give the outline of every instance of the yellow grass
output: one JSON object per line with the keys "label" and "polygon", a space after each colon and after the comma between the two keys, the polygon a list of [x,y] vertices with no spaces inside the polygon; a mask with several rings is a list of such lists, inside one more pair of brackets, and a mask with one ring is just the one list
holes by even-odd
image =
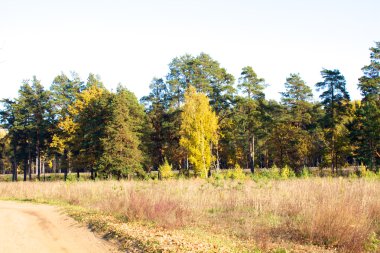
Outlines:
{"label": "yellow grass", "polygon": [[276,242],[286,242],[302,245],[316,245],[326,248],[334,248],[342,252],[363,252],[367,249],[376,252],[376,238],[380,233],[380,181],[311,178],[277,181],[254,182],[249,180],[243,181],[172,180],[159,182],[111,181],[67,183],[61,182],[37,183],[0,183],[0,198],[53,201],[57,200],[110,214],[132,221],[152,223],[169,231],[173,231],[194,228],[204,231],[254,243],[264,250],[269,248]]}

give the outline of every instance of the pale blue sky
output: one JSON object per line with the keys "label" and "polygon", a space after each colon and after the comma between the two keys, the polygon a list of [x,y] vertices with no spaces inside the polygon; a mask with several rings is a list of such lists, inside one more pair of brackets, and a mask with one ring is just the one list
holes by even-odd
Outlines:
{"label": "pale blue sky", "polygon": [[139,97],[146,95],[149,91],[148,86],[153,77],[163,77],[168,71],[168,64],[172,58],[188,53],[195,55],[204,52],[209,54],[238,79],[242,67],[249,65],[270,85],[266,91],[267,97],[278,99],[286,78],[291,73],[299,73],[310,86],[321,80],[320,75],[321,68],[338,68],[345,75],[351,97],[355,99],[361,98],[355,86],[363,66],[369,63],[369,53],[368,48],[374,45],[374,41],[380,40],[380,1],[370,0],[329,0],[310,1],[292,0],[287,1],[273,0],[265,1],[251,0],[220,1],[212,0],[142,0],[138,1],[104,0],[67,0],[63,1],[45,0],[0,0],[0,98],[15,96],[22,80],[36,75],[47,88],[56,75],[64,72],[77,71],[84,80],[90,72],[99,74],[108,88],[115,88],[118,83],[124,84]]}

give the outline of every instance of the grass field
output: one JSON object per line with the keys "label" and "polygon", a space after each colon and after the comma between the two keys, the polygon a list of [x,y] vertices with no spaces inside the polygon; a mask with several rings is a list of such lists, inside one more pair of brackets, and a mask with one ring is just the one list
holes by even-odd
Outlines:
{"label": "grass field", "polygon": [[380,218],[380,180],[329,178],[311,178],[305,179],[271,180],[196,180],[141,181],[53,182],[0,183],[0,198],[64,204],[68,212],[79,220],[89,223],[94,229],[105,232],[112,238],[117,238],[124,248],[134,248],[138,252],[236,252],[379,252]]}

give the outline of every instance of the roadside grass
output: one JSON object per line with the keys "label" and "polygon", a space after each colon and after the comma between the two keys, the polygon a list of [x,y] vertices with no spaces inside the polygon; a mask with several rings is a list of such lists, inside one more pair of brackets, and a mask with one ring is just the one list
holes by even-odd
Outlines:
{"label": "roadside grass", "polygon": [[75,219],[89,225],[94,230],[103,233],[106,237],[118,241],[123,249],[136,250],[131,252],[289,252],[379,252],[380,216],[380,181],[363,179],[323,178],[294,179],[290,180],[253,180],[246,177],[238,180],[229,180],[214,178],[206,181],[198,179],[157,181],[134,181],[38,182],[0,183],[0,198],[22,200],[60,205]]}

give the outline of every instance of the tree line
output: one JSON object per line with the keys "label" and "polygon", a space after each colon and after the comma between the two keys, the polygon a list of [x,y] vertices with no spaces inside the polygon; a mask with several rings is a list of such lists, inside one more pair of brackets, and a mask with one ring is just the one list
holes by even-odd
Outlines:
{"label": "tree line", "polygon": [[339,70],[322,69],[321,81],[314,85],[320,93],[318,102],[313,100],[312,88],[308,86],[299,74],[292,73],[285,80],[285,90],[281,94],[281,101],[265,99],[264,89],[269,85],[249,66],[244,67],[237,79],[207,54],[203,53],[197,56],[185,55],[173,59],[169,64],[169,71],[165,77],[153,79],[150,85],[150,93],[138,100],[133,93],[121,85],[114,91],[107,90],[99,77],[92,74],[83,82],[75,72],[68,76],[63,73],[55,77],[49,89],[45,89],[36,77],[23,82],[15,99],[3,99],[0,114],[0,172],[11,173],[16,181],[18,172],[23,172],[25,181],[35,172],[39,180],[45,170],[64,173],[65,180],[69,172],[75,172],[79,178],[80,172],[90,172],[92,179],[98,176],[103,178],[114,177],[119,179],[135,175],[144,176],[148,172],[155,170],[166,161],[186,176],[192,171],[198,176],[207,177],[211,169],[218,170],[238,166],[249,169],[253,172],[258,168],[268,168],[274,165],[282,167],[286,165],[298,173],[305,167],[330,167],[333,172],[344,166],[362,163],[372,170],[379,170],[380,149],[380,42],[376,42],[374,47],[370,48],[370,63],[362,68],[363,75],[357,82],[363,99],[352,102],[346,88],[346,80]]}

